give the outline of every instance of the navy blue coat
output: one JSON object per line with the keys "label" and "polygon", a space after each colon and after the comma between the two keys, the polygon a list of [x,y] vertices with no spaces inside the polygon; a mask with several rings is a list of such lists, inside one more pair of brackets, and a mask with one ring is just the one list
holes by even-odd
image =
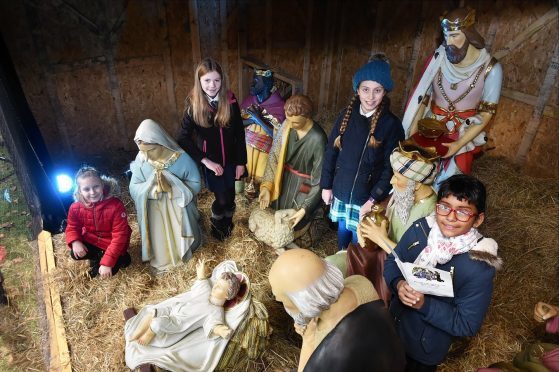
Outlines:
{"label": "navy blue coat", "polygon": [[[454,336],[473,336],[479,331],[491,300],[495,267],[500,264],[500,258],[487,252],[471,250],[467,253],[456,255],[445,264],[435,267],[449,272],[454,266],[453,284],[454,298],[425,295],[425,303],[418,311],[400,302],[396,286],[399,281],[404,279],[392,255],[387,256],[384,267],[384,277],[393,294],[390,306],[390,311],[394,318],[397,329],[406,349],[406,354],[418,361],[427,365],[438,365],[445,359]],[[396,252],[403,262],[414,262],[426,245],[430,228],[425,218],[420,218],[403,235],[396,248]]]}
{"label": "navy blue coat", "polygon": [[360,103],[358,98],[355,103],[344,134],[341,139],[342,151],[334,147],[334,141],[338,136],[345,109],[341,112],[329,137],[325,152],[320,184],[322,189],[332,189],[335,197],[346,204],[363,205],[370,197],[380,202],[387,197],[391,188],[390,181],[393,173],[390,163],[390,155],[394,148],[398,146],[398,142],[404,139],[404,132],[400,120],[389,111],[388,104],[386,104],[375,129],[374,137],[382,143],[376,148],[368,147],[370,124],[369,119],[359,113],[359,107]]}

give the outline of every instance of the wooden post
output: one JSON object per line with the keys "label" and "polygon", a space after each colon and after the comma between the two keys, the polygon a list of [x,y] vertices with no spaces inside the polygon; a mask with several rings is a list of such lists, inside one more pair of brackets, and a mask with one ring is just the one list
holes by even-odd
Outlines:
{"label": "wooden post", "polygon": [[348,2],[343,2],[342,7],[340,21],[340,29],[338,30],[337,51],[336,65],[335,80],[335,98],[333,104],[334,109],[338,109],[340,95],[341,73],[343,62],[344,48],[345,26],[345,22],[347,15],[347,10]]}
{"label": "wooden post", "polygon": [[114,52],[116,44],[116,36],[114,32],[105,36],[103,44],[104,48],[104,53],[107,60],[106,66],[108,78],[108,82],[116,114],[118,125],[115,134],[120,137],[121,145],[125,148],[127,148],[129,141],[126,129],[126,125],[124,115],[124,110],[121,97],[120,86],[117,74]]}
{"label": "wooden post", "polygon": [[501,0],[496,0],[494,7],[495,11],[492,17],[487,33],[485,37],[485,49],[490,53],[495,40],[497,31],[499,27],[499,20],[500,20],[499,16],[501,8],[502,2]]}
{"label": "wooden post", "polygon": [[541,121],[541,117],[545,106],[550,97],[559,69],[559,41],[556,41],[555,48],[542,85],[539,92],[538,99],[531,118],[526,128],[522,141],[520,145],[515,159],[515,163],[522,166],[526,160],[528,153],[537,133]]}
{"label": "wooden post", "polygon": [[238,9],[239,7],[238,28],[238,51],[237,55],[238,61],[238,97],[240,98],[240,102],[242,102],[246,95],[247,91],[245,88],[246,81],[245,80],[245,68],[242,62],[242,58],[246,56],[247,52],[247,26],[246,17],[242,16],[247,13],[248,5],[248,0],[239,0]]}
{"label": "wooden post", "polygon": [[47,260],[45,239],[50,239],[50,233],[43,231],[38,236],[39,257],[40,263],[43,294],[43,298],[45,305],[45,310],[47,318],[48,326],[49,354],[49,368],[52,359],[57,358],[59,353],[58,348],[58,344],[56,340],[55,324],[51,299],[50,287],[49,285],[50,279],[48,275],[48,267]]}
{"label": "wooden post", "polygon": [[379,39],[379,35],[381,35],[381,27],[383,16],[383,10],[382,6],[383,4],[382,0],[378,0],[376,3],[375,20],[374,28],[372,30],[373,32],[371,38],[372,41],[371,44],[370,56],[381,51],[380,43]]}
{"label": "wooden post", "polygon": [[333,54],[334,32],[333,21],[339,0],[331,0],[328,4],[326,19],[324,23],[324,46],[325,54],[323,58],[320,85],[319,100],[318,107],[320,113],[327,109],[331,80],[331,73]]}
{"label": "wooden post", "polygon": [[167,13],[166,2],[161,0],[158,3],[159,17],[164,23],[164,31],[162,43],[164,47],[163,54],[163,58],[165,69],[165,76],[166,90],[168,98],[172,119],[174,121],[176,129],[178,130],[180,126],[175,93],[175,86],[171,54],[171,49],[169,39],[169,34]]}
{"label": "wooden post", "polygon": [[408,95],[410,94],[413,84],[413,80],[415,72],[423,37],[423,29],[425,20],[426,6],[423,2],[419,2],[419,8],[420,6],[419,13],[422,15],[418,18],[418,22],[416,28],[410,59],[407,70],[404,90],[402,95],[403,99],[401,108],[400,112],[403,114],[405,110],[407,102],[409,98]]}
{"label": "wooden post", "polygon": [[61,141],[62,151],[71,159],[75,157],[73,153],[68,134],[67,125],[62,110],[62,106],[58,97],[56,82],[53,69],[48,60],[47,54],[42,32],[39,28],[39,16],[37,13],[37,7],[27,2],[23,2],[31,29],[31,36],[33,44],[37,54],[37,62],[40,68],[39,80],[43,80],[45,85],[46,95],[54,114],[54,124],[57,128]]}
{"label": "wooden post", "polygon": [[224,68],[228,71],[230,71],[228,61],[228,33],[227,10],[227,0],[221,0],[219,4],[220,4],[220,36],[221,58],[221,63]]}
{"label": "wooden post", "polygon": [[271,64],[272,40],[273,36],[272,35],[272,31],[273,19],[272,12],[273,14],[272,8],[272,4],[273,4],[272,0],[266,0],[265,17],[265,31],[266,39],[265,62],[267,64]]}
{"label": "wooden post", "polygon": [[198,25],[199,24],[198,17],[198,4],[197,0],[189,0],[189,18],[191,37],[192,50],[193,62],[193,68],[198,65],[201,60],[200,37]]}
{"label": "wooden post", "polygon": [[72,372],[70,355],[64,327],[64,322],[60,300],[60,295],[57,286],[52,277],[56,267],[54,256],[54,252],[51,233],[44,231],[39,234],[38,239],[40,265],[43,282],[43,292],[47,317],[49,324],[50,358],[49,365],[49,371]]}
{"label": "wooden post", "polygon": [[308,95],[308,89],[310,68],[311,48],[312,26],[312,22],[313,8],[314,0],[307,0],[307,17],[306,21],[305,42],[303,70],[302,78],[303,82],[303,93]]}

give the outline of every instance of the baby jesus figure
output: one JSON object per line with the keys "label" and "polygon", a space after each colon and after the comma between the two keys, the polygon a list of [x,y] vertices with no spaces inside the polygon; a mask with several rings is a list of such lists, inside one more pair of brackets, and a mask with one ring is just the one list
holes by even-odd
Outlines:
{"label": "baby jesus figure", "polygon": [[129,342],[135,341],[144,346],[166,347],[174,344],[198,328],[203,328],[205,336],[209,339],[219,337],[225,339],[230,339],[233,330],[224,322],[224,304],[226,300],[233,299],[239,291],[241,283],[238,277],[232,272],[223,272],[213,286],[206,275],[205,260],[201,259],[196,266],[197,280],[190,290],[160,304],[147,306],[135,317],[139,317],[138,325],[133,329],[126,327],[125,332]]}

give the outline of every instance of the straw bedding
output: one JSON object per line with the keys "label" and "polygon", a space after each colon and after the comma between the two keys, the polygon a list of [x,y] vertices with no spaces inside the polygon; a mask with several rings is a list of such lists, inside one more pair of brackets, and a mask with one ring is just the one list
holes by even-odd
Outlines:
{"label": "straw bedding", "polygon": [[[253,295],[267,306],[273,331],[268,349],[261,359],[238,366],[238,370],[268,370],[278,368],[295,368],[297,364],[300,342],[299,336],[293,331],[293,323],[280,304],[274,301],[267,279],[267,273],[276,256],[273,249],[255,241],[247,227],[248,216],[255,203],[250,204],[243,196],[238,195],[234,235],[223,244],[208,236],[209,211],[212,195],[206,192],[201,193],[199,200],[206,240],[191,260],[162,275],[153,276],[148,265],[140,262],[140,244],[133,203],[126,191],[122,196],[128,210],[133,231],[131,250],[133,264],[110,280],[88,279],[87,274],[88,266],[86,262],[75,262],[69,258],[62,234],[54,237],[57,265],[56,281],[62,297],[67,338],[75,371],[108,371],[127,370],[124,363],[123,310],[128,307],[140,308],[147,303],[157,302],[187,290],[194,281],[196,259],[202,257],[212,260],[211,266],[225,259],[233,259],[251,280]],[[523,176],[501,158],[484,157],[475,163],[475,174],[488,186],[489,204],[483,233],[498,240],[505,267],[496,278],[493,300],[481,331],[477,336],[454,344],[449,358],[440,370],[447,371],[471,371],[501,360],[510,360],[524,342],[543,338],[543,326],[534,322],[531,315],[534,304],[541,300],[558,304],[559,298],[558,202],[559,184],[557,180],[542,180]],[[315,222],[312,233],[314,250],[321,256],[334,253],[336,249],[336,235],[320,217]]]}

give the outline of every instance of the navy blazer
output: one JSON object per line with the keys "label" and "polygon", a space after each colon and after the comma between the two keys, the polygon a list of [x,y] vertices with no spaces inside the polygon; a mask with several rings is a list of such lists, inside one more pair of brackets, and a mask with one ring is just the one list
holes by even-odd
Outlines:
{"label": "navy blazer", "polygon": [[[435,267],[449,272],[454,267],[453,283],[454,293],[454,298],[425,295],[425,302],[421,309],[416,310],[403,304],[399,299],[396,286],[399,281],[404,279],[392,255],[388,255],[384,267],[384,277],[393,294],[390,306],[390,311],[394,318],[398,332],[404,343],[407,355],[420,362],[427,365],[437,365],[444,361],[454,336],[473,336],[479,331],[491,300],[493,288],[493,280],[496,271],[490,262],[477,257],[487,257],[487,252],[472,251],[456,255],[447,263]],[[430,228],[425,218],[420,218],[403,235],[396,248],[396,253],[403,262],[414,262],[426,245]]]}
{"label": "navy blazer", "polygon": [[390,156],[394,148],[398,147],[398,142],[404,139],[404,131],[400,120],[390,112],[387,101],[381,114],[374,132],[374,137],[381,143],[377,148],[369,147],[370,120],[359,113],[360,100],[356,99],[345,132],[341,139],[342,150],[334,148],[334,141],[338,137],[342,120],[346,110],[341,112],[331,133],[325,151],[320,183],[321,189],[332,189],[334,197],[347,204],[363,205],[370,197],[380,202],[387,197],[391,188],[390,181],[393,173],[390,163]]}

